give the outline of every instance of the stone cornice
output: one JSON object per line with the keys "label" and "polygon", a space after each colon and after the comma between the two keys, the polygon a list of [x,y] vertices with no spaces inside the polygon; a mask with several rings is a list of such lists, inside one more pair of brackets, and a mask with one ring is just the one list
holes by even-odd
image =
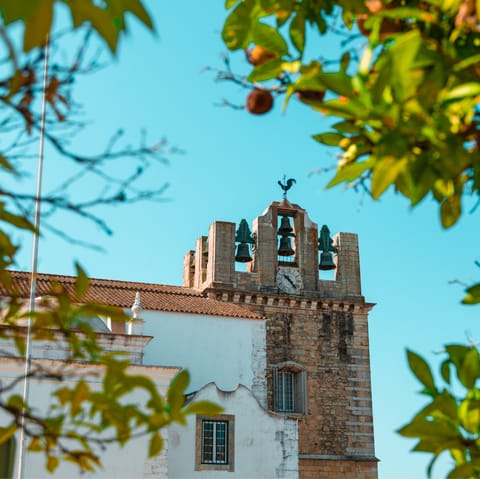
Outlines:
{"label": "stone cornice", "polygon": [[290,295],[283,295],[267,293],[241,292],[228,289],[217,289],[209,288],[203,291],[207,297],[219,301],[228,302],[249,307],[272,307],[311,311],[321,311],[323,310],[351,312],[355,314],[367,314],[376,304],[365,302],[363,296],[342,300],[326,298],[318,299],[304,296]]}

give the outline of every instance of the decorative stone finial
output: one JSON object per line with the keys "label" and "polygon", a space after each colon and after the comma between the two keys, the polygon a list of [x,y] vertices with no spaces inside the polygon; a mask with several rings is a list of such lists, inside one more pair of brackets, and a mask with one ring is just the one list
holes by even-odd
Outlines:
{"label": "decorative stone finial", "polygon": [[143,311],[143,309],[141,305],[140,292],[136,292],[135,299],[134,303],[131,309],[133,316],[134,319],[137,319],[139,314]]}

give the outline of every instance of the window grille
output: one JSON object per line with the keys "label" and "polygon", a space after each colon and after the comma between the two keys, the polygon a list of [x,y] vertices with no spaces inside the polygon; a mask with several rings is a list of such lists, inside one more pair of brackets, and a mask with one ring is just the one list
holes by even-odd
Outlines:
{"label": "window grille", "polygon": [[225,471],[234,472],[235,468],[235,442],[234,438],[235,430],[235,415],[224,414],[215,416],[203,416],[197,415],[196,420],[195,471]]}
{"label": "window grille", "polygon": [[304,414],[306,410],[306,373],[303,367],[292,362],[288,362],[281,365],[278,365],[272,368],[274,410],[278,412],[291,413],[299,413]]}
{"label": "window grille", "polygon": [[278,412],[295,412],[295,373],[288,371],[278,371],[278,377],[277,394],[278,398],[277,400]]}
{"label": "window grille", "polygon": [[228,464],[228,421],[221,421],[203,420],[202,427],[202,464]]}

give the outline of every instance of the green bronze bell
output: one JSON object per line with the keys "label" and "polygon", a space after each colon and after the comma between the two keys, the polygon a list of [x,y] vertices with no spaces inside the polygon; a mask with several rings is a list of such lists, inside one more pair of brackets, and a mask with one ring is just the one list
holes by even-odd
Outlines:
{"label": "green bronze bell", "polygon": [[319,267],[320,270],[331,270],[335,269],[336,265],[335,267],[333,256],[332,253],[327,251],[328,252],[323,252],[321,253],[321,257]]}
{"label": "green bronze bell", "polygon": [[237,251],[235,257],[235,261],[239,262],[244,263],[252,261],[252,258],[250,254],[250,250],[248,244],[244,242],[240,242],[237,247]]}
{"label": "green bronze bell", "polygon": [[319,267],[320,270],[330,270],[335,269],[335,265],[332,252],[336,252],[336,248],[333,245],[333,241],[330,235],[329,228],[324,224],[321,229],[320,236],[318,242],[319,250],[322,250]]}
{"label": "green bronze bell", "polygon": [[278,234],[284,236],[290,236],[292,233],[293,229],[290,224],[290,220],[288,216],[282,216],[281,219],[281,223],[280,227],[278,231]]}
{"label": "green bronze bell", "polygon": [[247,221],[244,219],[242,219],[236,233],[235,241],[239,243],[237,247],[237,251],[235,257],[235,261],[244,263],[252,261],[252,256],[251,258],[249,244],[255,245],[255,243],[248,225]]}
{"label": "green bronze bell", "polygon": [[295,253],[292,247],[290,237],[286,236],[282,236],[280,239],[279,244],[278,255],[281,256],[293,256]]}

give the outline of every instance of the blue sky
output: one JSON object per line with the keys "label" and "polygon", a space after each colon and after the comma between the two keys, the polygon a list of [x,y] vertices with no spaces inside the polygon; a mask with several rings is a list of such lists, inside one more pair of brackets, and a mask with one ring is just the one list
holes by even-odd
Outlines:
{"label": "blue sky", "polygon": [[[144,128],[151,139],[165,137],[185,152],[170,157],[169,166],[159,165],[145,181],[151,186],[170,183],[164,203],[144,203],[99,211],[114,231],[114,236],[107,237],[95,226],[72,216],[59,215],[54,223],[73,236],[103,246],[103,253],[88,250],[47,234],[40,243],[39,270],[47,273],[72,274],[74,260],[79,260],[92,277],[181,285],[184,253],[193,248],[197,237],[207,234],[210,223],[216,220],[239,222],[243,217],[250,223],[273,201],[281,200],[281,191],[276,182],[285,174],[298,180],[288,198],[305,208],[314,222],[328,225],[332,233],[342,231],[359,234],[363,293],[367,301],[377,303],[370,315],[370,335],[376,447],[381,479],[402,479],[426,476],[427,456],[408,453],[413,444],[393,432],[410,419],[423,403],[419,385],[407,370],[405,348],[410,347],[438,365],[444,344],[465,342],[467,334],[479,340],[478,308],[461,306],[462,287],[448,282],[457,279],[468,283],[478,279],[478,213],[466,214],[458,225],[448,231],[441,230],[435,205],[429,199],[412,211],[405,200],[390,192],[377,203],[353,191],[325,190],[328,175],[311,173],[334,163],[336,152],[314,142],[310,136],[325,130],[330,120],[293,101],[284,114],[278,100],[273,111],[261,117],[254,117],[244,111],[218,106],[224,98],[236,104],[244,104],[247,91],[233,84],[214,82],[214,73],[202,70],[207,66],[222,67],[221,56],[226,52],[219,35],[224,17],[223,2],[155,2],[147,1],[159,32],[154,36],[132,23],[133,30],[111,66],[77,83],[77,99],[84,103],[88,127],[74,142],[79,148],[101,147],[118,126],[124,129],[132,144]],[[46,154],[44,175],[47,186],[65,174],[66,164],[53,154]],[[30,269],[30,240],[24,240],[17,268]],[[315,45],[321,53],[334,55],[331,41],[325,40]],[[434,469],[434,478],[445,477],[448,458]],[[233,67],[245,72],[243,55],[232,56]]]}

